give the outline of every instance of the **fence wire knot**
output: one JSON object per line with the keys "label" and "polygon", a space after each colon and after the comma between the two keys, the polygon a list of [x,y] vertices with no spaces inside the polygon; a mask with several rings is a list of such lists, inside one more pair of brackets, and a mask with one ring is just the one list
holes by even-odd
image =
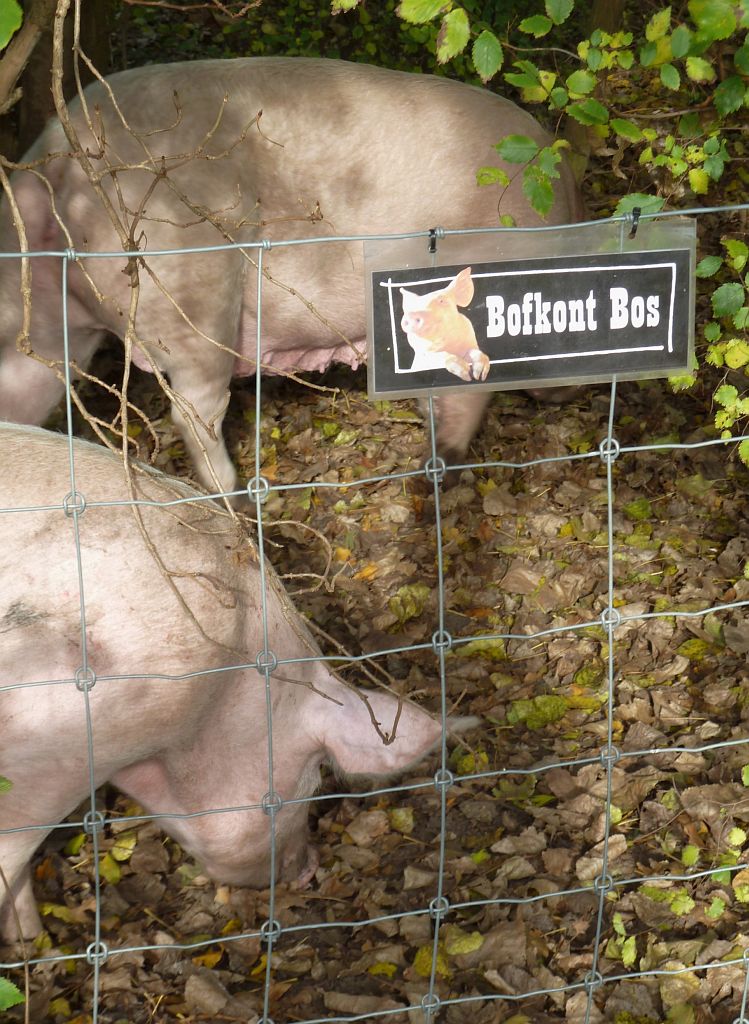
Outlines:
{"label": "fence wire knot", "polygon": [[609,607],[603,610],[601,614],[600,621],[604,628],[609,629],[614,629],[620,625],[621,621],[621,615],[617,608]]}
{"label": "fence wire knot", "polygon": [[247,482],[246,488],[249,499],[255,501],[264,502],[267,498],[270,492],[270,483],[266,478],[260,475],[256,475]]}
{"label": "fence wire knot", "polygon": [[256,669],[261,675],[266,672],[270,675],[274,672],[278,665],[278,660],[276,655],[270,650],[265,650],[258,653],[255,664]]}
{"label": "fence wire knot", "polygon": [[109,954],[108,945],[104,942],[100,941],[89,944],[86,950],[86,959],[89,964],[93,965],[97,962],[101,965],[107,961]]}
{"label": "fence wire knot", "polygon": [[429,912],[431,917],[437,922],[448,913],[450,906],[449,900],[444,896],[440,896],[433,899],[429,905]]}
{"label": "fence wire knot", "polygon": [[586,991],[589,995],[603,984],[603,978],[600,972],[596,971],[591,971],[584,977],[584,986]]}
{"label": "fence wire knot", "polygon": [[280,922],[274,919],[265,921],[260,928],[260,933],[261,941],[271,943],[277,941],[280,937],[282,933],[282,927]]}
{"label": "fence wire knot", "polygon": [[76,670],[75,677],[76,688],[81,692],[88,692],[95,686],[97,677],[94,671],[89,667],[82,667]]}
{"label": "fence wire knot", "polygon": [[612,766],[620,760],[621,754],[617,747],[613,745],[608,745],[600,751],[600,760],[603,766],[606,767]]}
{"label": "fence wire knot", "polygon": [[103,830],[105,822],[105,818],[99,810],[95,811],[88,811],[83,818],[83,828],[85,833],[90,836]]}
{"label": "fence wire knot", "polygon": [[612,877],[609,873],[597,875],[593,882],[593,886],[594,890],[597,895],[606,894],[614,889],[614,881]]}
{"label": "fence wire knot", "polygon": [[434,779],[435,788],[439,789],[441,788],[446,789],[453,785],[454,781],[454,774],[448,770],[440,768],[435,772]]}
{"label": "fence wire knot", "polygon": [[441,456],[437,456],[436,459],[429,458],[425,463],[424,468],[424,472],[427,479],[433,483],[438,483],[442,481],[445,475],[446,469],[446,462]]}
{"label": "fence wire knot", "polygon": [[607,463],[613,462],[620,455],[620,444],[614,437],[607,437],[600,442],[599,449],[599,455],[602,462]]}
{"label": "fence wire knot", "polygon": [[83,495],[76,491],[71,491],[63,498],[62,505],[64,513],[68,518],[74,516],[75,514],[82,515],[86,508],[86,500]]}
{"label": "fence wire knot", "polygon": [[440,651],[448,652],[452,647],[453,641],[450,633],[444,630],[439,630],[434,632],[431,639],[432,646],[435,656],[438,656]]}
{"label": "fence wire knot", "polygon": [[78,261],[78,255],[77,251],[73,248],[66,248],[64,251],[64,259],[68,261],[72,261],[74,262]]}
{"label": "fence wire knot", "polygon": [[425,1013],[429,1014],[438,1012],[441,1002],[437,994],[435,993],[427,993],[422,997],[421,1006]]}
{"label": "fence wire knot", "polygon": [[261,806],[264,813],[269,815],[280,811],[284,802],[281,795],[274,791],[272,792],[268,792],[261,798]]}

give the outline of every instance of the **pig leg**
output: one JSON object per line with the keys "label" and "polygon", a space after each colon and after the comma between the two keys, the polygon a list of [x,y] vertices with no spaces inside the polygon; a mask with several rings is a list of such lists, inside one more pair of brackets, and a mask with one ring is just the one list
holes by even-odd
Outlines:
{"label": "pig leg", "polygon": [[491,392],[473,391],[465,394],[461,393],[438,396],[434,401],[436,425],[436,440],[438,453],[448,462],[459,462],[464,460],[470,442],[482,422],[485,410],[491,398]]}
{"label": "pig leg", "polygon": [[210,352],[210,359],[192,360],[167,368],[171,386],[177,396],[172,403],[172,418],[183,439],[200,481],[208,490],[229,492],[235,489],[237,474],[226,448],[222,432],[222,426],[229,399],[229,389],[234,357],[218,350]]}
{"label": "pig leg", "polygon": [[[52,369],[13,347],[9,346],[0,358],[0,419],[23,424],[41,425],[58,404],[64,392],[64,386]],[[101,340],[102,332],[87,332],[70,337],[71,358],[76,360],[82,367],[86,366]],[[43,346],[35,349],[44,355]],[[55,357],[59,357],[60,352],[55,352]]]}
{"label": "pig leg", "polygon": [[465,381],[471,381],[471,372],[469,364],[466,360],[454,355],[448,355],[445,359],[445,369],[457,376]]}
{"label": "pig leg", "polygon": [[[21,938],[30,939],[36,936],[42,929],[42,925],[33,894],[29,864],[26,863],[16,870],[14,882],[9,876],[9,866],[3,856],[1,864],[10,890],[10,895],[3,884],[0,894],[0,940],[10,943],[17,941]],[[18,924],[20,924],[21,934],[18,934]],[[17,925],[16,914],[19,920]]]}
{"label": "pig leg", "polygon": [[473,379],[482,381],[485,380],[489,372],[490,366],[489,358],[480,349],[476,348],[468,352],[467,357],[471,365],[471,375]]}

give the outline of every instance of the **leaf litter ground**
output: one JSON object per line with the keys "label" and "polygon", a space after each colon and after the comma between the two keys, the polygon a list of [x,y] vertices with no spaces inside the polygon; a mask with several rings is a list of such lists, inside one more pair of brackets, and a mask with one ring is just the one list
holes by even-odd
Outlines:
{"label": "leaf litter ground", "polygon": [[[592,967],[598,898],[591,885],[601,869],[607,780],[598,756],[607,738],[607,636],[599,626],[532,640],[480,640],[482,634],[522,634],[598,620],[607,602],[606,479],[599,457],[529,467],[467,470],[441,492],[445,627],[455,637],[474,637],[446,657],[449,710],[483,720],[451,750],[443,890],[450,903],[474,904],[448,913],[440,932],[435,988],[439,998],[473,997],[442,1010],[449,1022],[584,1021],[587,996],[579,984]],[[743,870],[749,825],[749,744],[695,752],[689,748],[749,737],[749,633],[740,611],[685,619],[668,617],[627,623],[616,630],[613,741],[621,752],[673,747],[681,751],[621,758],[613,767],[609,874],[628,881],[607,898],[597,968],[604,977],[657,969],[680,972],[607,983],[596,990],[591,1020],[622,1024],[730,1022],[738,1015],[746,973],[740,965],[700,971],[700,964],[740,958],[748,945],[749,870]],[[345,389],[335,397],[281,380],[265,381],[261,431],[263,473],[273,482],[306,486],[273,494],[265,506],[267,552],[327,654],[399,650],[344,674],[356,684],[376,680],[438,712],[438,665],[429,645],[438,622],[434,497],[424,479],[357,485],[357,480],[418,467],[426,450],[423,425],[414,403],[370,404],[363,375],[332,374],[325,383]],[[329,774],[310,818],[321,866],[308,890],[279,885],[275,916],[288,931],[272,950],[270,1016],[279,1022],[375,1013],[419,1004],[429,987],[433,927],[427,909],[438,888],[440,797],[434,785],[363,799],[336,796],[343,785]],[[102,936],[110,947],[157,947],[111,957],[101,970],[101,1022],[253,1021],[261,1014],[267,962],[258,939],[231,937],[258,928],[268,915],[268,893],[217,887],[153,823],[132,827],[127,799],[105,788],[100,806],[122,822],[108,830],[102,845]],[[749,597],[746,471],[725,447],[622,455],[613,465],[615,605],[623,615],[699,608]],[[520,393],[497,394],[471,458],[516,462],[595,451],[607,431],[608,389],[600,386],[567,406],[543,405]],[[59,832],[38,852],[34,877],[47,931],[36,953],[82,952],[94,938],[91,848],[85,837]],[[619,386],[614,433],[622,446],[713,437],[707,401],[652,383]],[[93,968],[78,960],[41,965],[31,972],[31,1021],[90,1021]],[[190,471],[159,391],[146,376],[136,377],[137,399],[156,425],[162,469],[188,476]],[[236,388],[225,432],[243,476],[253,474],[254,392],[250,382]],[[433,756],[403,782],[428,784],[439,762]],[[718,867],[725,872],[683,880],[639,882],[653,876],[683,876]],[[192,954],[169,949],[170,942],[203,942]],[[569,985],[577,989],[521,999],[526,993]],[[348,486],[315,490],[319,480]]]}

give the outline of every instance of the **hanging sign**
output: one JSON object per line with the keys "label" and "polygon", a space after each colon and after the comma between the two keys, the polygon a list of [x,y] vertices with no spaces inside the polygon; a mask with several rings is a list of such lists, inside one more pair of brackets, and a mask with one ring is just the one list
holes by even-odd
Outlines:
{"label": "hanging sign", "polygon": [[[595,242],[586,253],[565,238],[569,252],[547,255],[556,234],[523,232],[522,258],[485,260],[486,237],[481,238],[481,252],[472,254],[475,235],[449,236],[450,246],[438,241],[440,265],[426,266],[423,245],[419,267],[410,259],[377,267],[383,257],[391,261],[396,250],[391,240],[382,254],[368,242],[366,256],[369,273],[369,395],[391,397],[472,387],[500,389],[667,376],[690,372],[693,347],[694,297],[694,224],[659,225],[656,233],[640,227],[634,250],[600,252],[602,239],[581,227],[574,230],[578,239]],[[621,229],[618,225],[607,241],[621,247]],[[506,233],[501,242],[509,249],[516,233]]]}

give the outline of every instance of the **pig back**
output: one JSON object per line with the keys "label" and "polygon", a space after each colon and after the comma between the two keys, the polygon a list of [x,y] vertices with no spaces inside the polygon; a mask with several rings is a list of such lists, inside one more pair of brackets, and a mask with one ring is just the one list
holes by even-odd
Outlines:
{"label": "pig back", "polygon": [[[166,740],[171,725],[185,737],[207,713],[219,690],[229,702],[242,692],[246,718],[254,721],[265,712],[262,678],[254,669],[228,671],[233,666],[253,663],[263,647],[260,581],[254,545],[235,528],[229,515],[211,501],[191,501],[166,508],[140,506],[142,528],[128,504],[130,493],[120,457],[85,442],[74,442],[76,491],[86,499],[85,511],[78,516],[83,594],[81,601],[73,520],[60,507],[70,488],[67,439],[38,429],[0,423],[0,472],[4,481],[2,503],[0,518],[0,577],[3,582],[0,622],[4,642],[0,651],[0,686],[74,678],[83,663],[81,609],[85,609],[86,660],[98,679],[90,694],[95,714],[101,708],[103,743],[110,732],[124,750],[119,716],[105,710],[111,699],[132,710],[134,750]],[[269,565],[266,570],[266,607],[270,645],[278,658],[311,655],[316,651]],[[139,500],[162,501],[198,497],[191,487],[138,466],[133,469],[134,491]],[[33,700],[34,715],[49,702],[58,703],[66,686],[0,691],[0,707],[9,712],[12,702]],[[283,673],[304,682],[318,670],[313,663]],[[137,722],[146,706],[151,712]]]}
{"label": "pig back", "polygon": [[[479,166],[502,163],[492,145],[509,132],[528,135],[543,144],[549,139],[533,117],[497,94],[446,79],[330,60],[295,58],[250,58],[157,65],[118,73],[86,89],[85,104],[71,103],[71,116],[92,163],[101,180],[123,227],[131,231],[141,248],[157,249],[219,244],[227,240],[292,239],[497,225],[500,213],[512,214],[521,226],[540,223],[523,195],[517,168],[508,168],[512,182],[504,192],[475,185]],[[340,242],[317,246],[278,247],[265,254],[263,358],[270,368],[324,369],[333,359],[356,365],[363,359],[364,308],[361,244]],[[256,258],[223,253],[206,256],[184,255],[149,260],[160,284],[141,273],[138,328],[145,341],[160,338],[183,347],[196,341],[190,325],[247,356],[255,352]],[[119,250],[121,241],[75,160],[56,160],[51,173],[59,210],[79,251]],[[106,301],[100,305],[87,296],[98,323],[121,335],[128,285],[120,261],[85,261]],[[564,165],[550,224],[575,219],[577,195],[569,170]],[[53,121],[28,157],[69,149],[59,123]],[[71,268],[71,286],[78,297],[88,292],[82,274]],[[254,372],[252,361],[239,360],[235,372]],[[163,349],[152,353],[163,369],[170,362]],[[115,182],[131,215],[124,215],[114,186]],[[162,294],[169,293],[185,316]]]}

